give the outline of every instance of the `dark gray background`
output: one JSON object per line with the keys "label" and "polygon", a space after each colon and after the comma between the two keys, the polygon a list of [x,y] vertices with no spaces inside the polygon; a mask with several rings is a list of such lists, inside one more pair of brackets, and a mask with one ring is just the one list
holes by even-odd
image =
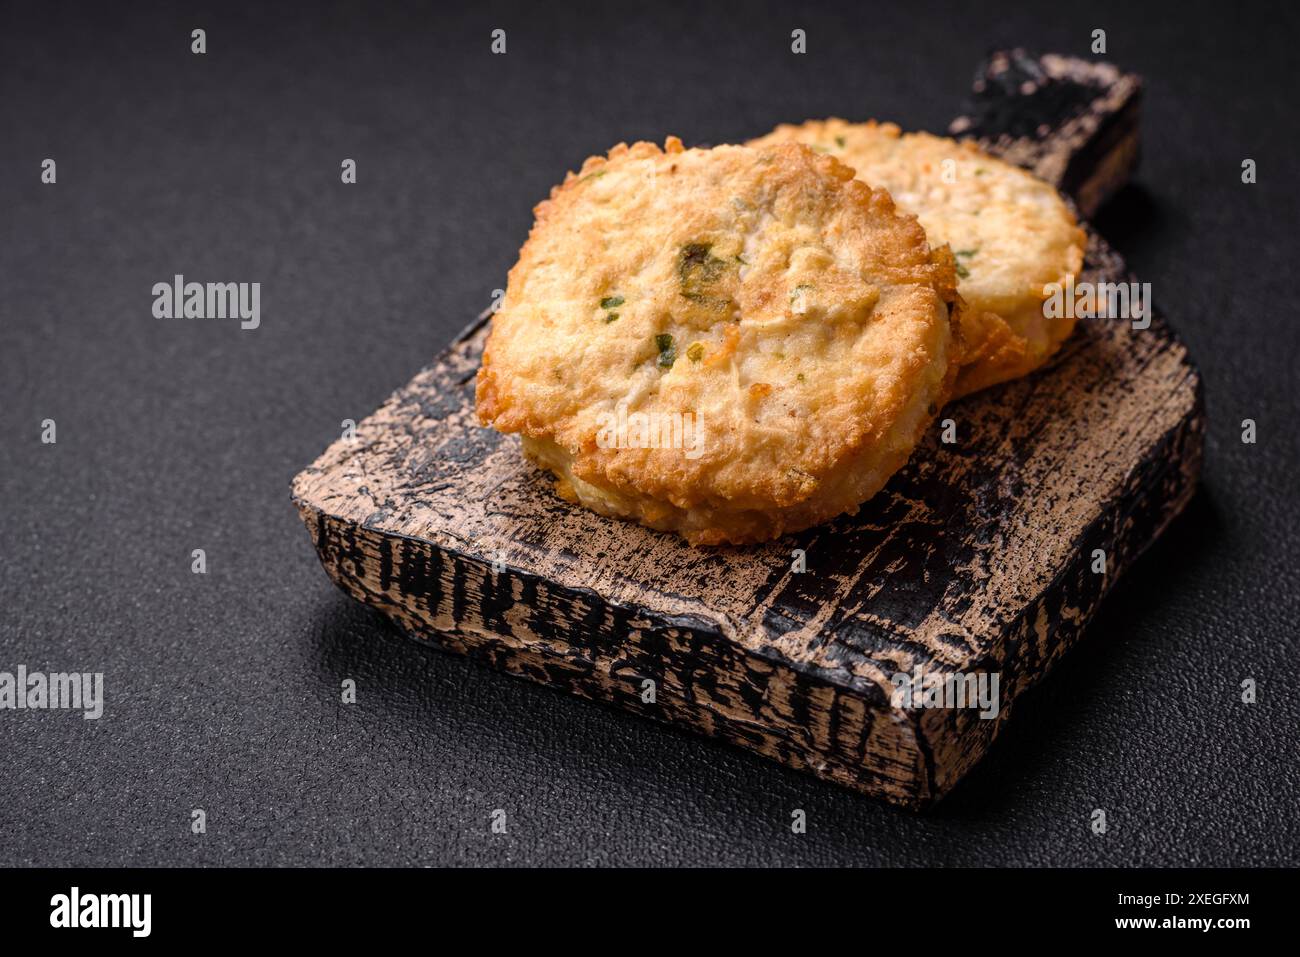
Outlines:
{"label": "dark gray background", "polygon": [[[60,712],[0,712],[0,864],[644,863],[671,864],[1280,864],[1299,860],[1297,622],[1295,227],[1298,216],[1294,6],[1077,4],[990,13],[990,6],[693,4],[473,5],[474,9],[104,4],[5,4],[0,37],[0,669],[104,671],[108,710],[98,723]],[[490,302],[529,228],[532,207],[567,170],[616,141],[679,134],[688,144],[745,139],[779,122],[835,114],[943,130],[986,50],[1012,45],[1086,55],[1092,28],[1107,29],[1111,60],[1146,75],[1145,156],[1137,181],[1097,221],[1146,281],[1203,368],[1210,418],[1204,487],[1185,515],[1110,596],[1084,645],[1024,700],[988,759],[933,813],[917,817],[725,747],[490,672],[403,639],[330,585],[288,500],[289,479],[339,434],[340,419],[364,417]],[[151,286],[180,272],[193,279],[262,282],[262,328],[153,319]],[[1093,807],[1108,810],[1111,833],[1095,838],[1087,824]],[[489,55],[491,28],[508,29],[509,54]],[[488,812],[507,809],[510,833],[490,836]],[[1261,701],[1242,706],[1237,685],[1256,677]],[[339,184],[342,158],[358,160],[359,184]],[[190,549],[207,549],[208,575],[190,574]],[[808,55],[788,52],[793,27],[808,30]],[[345,677],[358,681],[359,704],[337,704]],[[39,184],[40,161],[57,159],[58,185]],[[208,30],[207,55],[189,53],[191,28]],[[57,419],[58,445],[39,443],[41,419]],[[207,836],[188,833],[194,807],[208,811]],[[1242,158],[1258,160],[1259,184],[1240,183]],[[1259,422],[1258,445],[1238,441],[1244,417]],[[794,807],[808,811],[808,834],[788,832]]]}

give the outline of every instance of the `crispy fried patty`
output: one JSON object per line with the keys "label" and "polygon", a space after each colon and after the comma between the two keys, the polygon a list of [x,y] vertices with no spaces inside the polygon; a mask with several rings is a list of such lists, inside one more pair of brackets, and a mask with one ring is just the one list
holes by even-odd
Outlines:
{"label": "crispy fried patty", "polygon": [[961,346],[955,395],[963,395],[1025,374],[1047,361],[1073,329],[1074,318],[1045,318],[1042,307],[1047,283],[1061,283],[1081,269],[1086,238],[1071,212],[1052,186],[1021,169],[989,156],[972,145],[922,133],[902,134],[895,124],[856,123],[832,119],[782,126],[749,144],[761,146],[798,141],[842,160],[867,184],[888,190],[900,209],[916,213],[932,244],[950,244],[956,258],[960,294],[965,303],[960,315]]}
{"label": "crispy fried patty", "polygon": [[949,303],[957,283],[951,256],[932,252],[915,217],[899,213],[887,193],[855,180],[849,167],[798,144],[686,150],[672,137],[662,150],[645,141],[590,158],[541,204],[491,329],[477,383],[477,412],[482,423],[523,437],[525,453],[558,476],[559,493],[603,514],[629,518],[700,544],[758,542],[855,510],[901,466],[951,389]]}

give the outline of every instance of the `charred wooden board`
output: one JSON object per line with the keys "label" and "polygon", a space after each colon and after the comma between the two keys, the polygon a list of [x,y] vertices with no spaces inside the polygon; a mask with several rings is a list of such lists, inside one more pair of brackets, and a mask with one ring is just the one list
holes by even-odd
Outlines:
{"label": "charred wooden board", "polygon": [[[538,682],[697,730],[870,794],[910,806],[923,806],[947,792],[985,754],[1015,699],[1077,641],[1107,590],[1189,499],[1199,470],[1203,428],[1198,377],[1182,346],[1159,316],[1145,331],[1117,319],[1085,321],[1048,369],[948,407],[959,437],[951,446],[932,434],[884,490],[855,515],[764,546],[707,550],[572,506],[554,495],[549,477],[524,463],[516,441],[475,424],[472,391],[487,324],[482,317],[440,357],[295,479],[292,495],[329,575],[348,593],[380,610],[416,637]],[[1137,81],[1109,67],[1013,53],[995,55],[979,74],[972,109],[956,123],[992,150],[1019,160],[1071,188],[1090,210],[1132,164]],[[970,710],[893,707],[891,675],[919,667],[927,671],[1000,674],[1001,710],[991,721]],[[1085,279],[1126,279],[1124,263],[1091,233]],[[1105,572],[1093,572],[1095,549],[1105,550]],[[806,555],[806,572],[794,571],[794,550]]]}
{"label": "charred wooden board", "polygon": [[1084,217],[1089,217],[1128,180],[1138,161],[1141,81],[1136,75],[1125,74],[1112,64],[1050,54],[1035,58],[1018,49],[992,54],[977,73],[967,110],[950,124],[949,132],[955,137],[975,139],[992,153],[1034,172],[1072,198]]}

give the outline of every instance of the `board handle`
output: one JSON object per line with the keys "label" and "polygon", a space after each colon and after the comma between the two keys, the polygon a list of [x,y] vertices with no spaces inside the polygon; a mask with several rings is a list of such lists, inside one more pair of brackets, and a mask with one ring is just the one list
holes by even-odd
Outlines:
{"label": "board handle", "polygon": [[1019,49],[992,52],[979,66],[964,110],[948,127],[955,138],[975,140],[984,150],[1036,174],[1071,198],[1084,218],[1089,218],[1131,178],[1139,158],[1139,116],[1142,82],[1136,74],[1126,73],[1111,63],[1053,54],[1036,56]]}

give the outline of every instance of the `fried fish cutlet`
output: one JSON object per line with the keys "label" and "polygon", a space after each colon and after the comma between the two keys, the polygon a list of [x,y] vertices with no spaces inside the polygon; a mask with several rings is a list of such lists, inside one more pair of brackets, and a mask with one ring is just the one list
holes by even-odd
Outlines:
{"label": "fried fish cutlet", "polygon": [[965,302],[959,317],[959,369],[954,394],[958,397],[1029,373],[1054,354],[1073,329],[1073,317],[1048,318],[1043,315],[1044,287],[1080,273],[1086,239],[1069,208],[1049,184],[968,144],[924,133],[902,134],[894,124],[850,123],[837,118],[782,126],[748,145],[761,146],[790,141],[806,143],[843,161],[867,184],[888,190],[900,208],[916,214],[934,245],[949,244],[956,256],[960,295]]}
{"label": "fried fish cutlet", "polygon": [[898,213],[887,193],[856,181],[850,168],[798,144],[685,150],[675,137],[662,150],[645,141],[590,158],[541,204],[492,325],[477,380],[477,413],[482,424],[521,435],[526,455],[557,475],[560,494],[600,513],[679,533],[693,544],[758,542],[854,511],[902,465],[952,387],[949,315],[956,279],[950,255],[933,254],[915,217]]}

